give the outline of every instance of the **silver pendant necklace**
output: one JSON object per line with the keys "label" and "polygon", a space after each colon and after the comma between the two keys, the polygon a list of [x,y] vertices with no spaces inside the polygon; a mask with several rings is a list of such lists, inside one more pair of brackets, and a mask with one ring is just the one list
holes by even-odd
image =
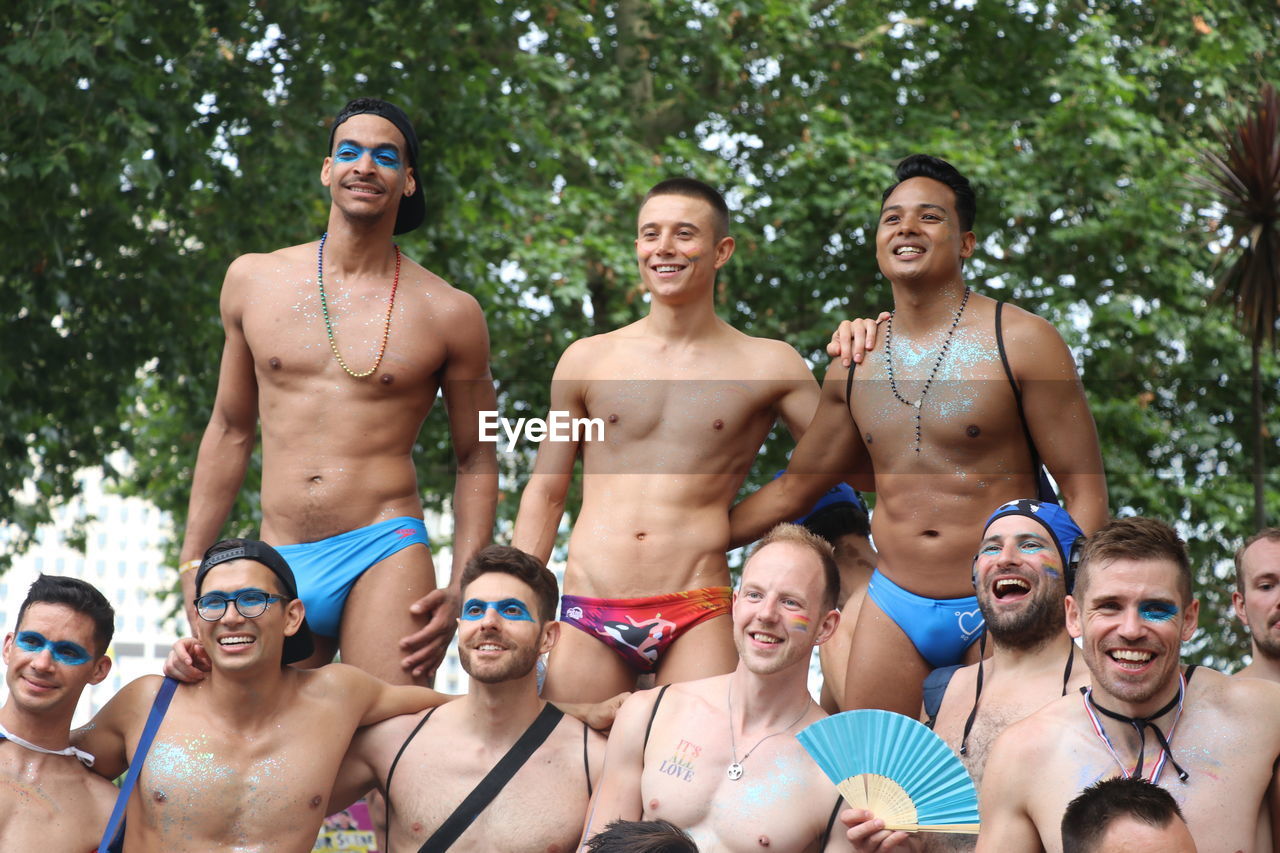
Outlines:
{"label": "silver pendant necklace", "polygon": [[809,709],[809,702],[807,697],[799,715],[783,729],[776,731],[764,736],[743,755],[741,759],[737,757],[732,714],[731,692],[732,684],[730,683],[726,696],[727,700],[731,746],[733,761],[728,767],[726,774],[729,780],[734,781],[741,779],[744,774],[743,764],[758,747],[765,741],[777,735],[786,733],[802,719]]}

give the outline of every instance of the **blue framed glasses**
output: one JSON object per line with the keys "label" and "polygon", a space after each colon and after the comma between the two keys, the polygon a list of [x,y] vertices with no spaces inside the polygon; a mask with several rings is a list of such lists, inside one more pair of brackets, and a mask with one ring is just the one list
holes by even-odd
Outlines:
{"label": "blue framed glasses", "polygon": [[54,660],[60,663],[73,666],[84,664],[92,660],[92,655],[83,647],[77,643],[70,641],[51,641],[38,632],[29,630],[17,632],[14,642],[17,647],[23,651],[37,654],[48,648]]}
{"label": "blue framed glasses", "polygon": [[229,595],[221,592],[211,592],[196,599],[194,603],[198,614],[204,621],[215,622],[222,619],[229,603],[233,603],[239,614],[246,618],[256,618],[266,612],[270,603],[285,600],[282,596],[272,595],[263,590],[255,588],[246,588]]}

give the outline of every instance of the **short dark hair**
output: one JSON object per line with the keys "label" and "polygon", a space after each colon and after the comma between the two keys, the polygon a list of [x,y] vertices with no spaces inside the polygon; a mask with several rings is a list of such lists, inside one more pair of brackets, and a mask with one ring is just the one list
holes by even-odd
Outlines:
{"label": "short dark hair", "polygon": [[865,509],[849,503],[840,503],[823,508],[804,519],[803,525],[806,529],[834,545],[839,538],[848,535],[870,537],[870,522],[868,514]]}
{"label": "short dark hair", "polygon": [[615,820],[607,824],[605,830],[587,841],[586,846],[589,853],[698,853],[697,845],[685,832],[666,820],[633,821]]}
{"label": "short dark hair", "polygon": [[558,585],[554,575],[541,560],[519,549],[507,546],[491,545],[477,552],[465,565],[461,579],[461,588],[464,589],[480,576],[491,573],[501,573],[510,575],[524,582],[534,591],[537,600],[539,623],[555,619],[558,599]]}
{"label": "short dark hair", "polygon": [[100,591],[85,581],[69,577],[40,574],[30,588],[18,611],[17,626],[21,627],[23,617],[29,605],[39,603],[63,605],[90,618],[94,625],[95,652],[99,656],[105,654],[114,634],[114,610],[110,603]]}
{"label": "short dark hair", "polygon": [[643,198],[640,207],[656,196],[673,195],[695,198],[707,202],[712,208],[717,241],[729,235],[729,210],[723,195],[713,187],[702,181],[688,177],[675,177],[664,180],[653,186]]}
{"label": "short dark hair", "polygon": [[1261,540],[1265,540],[1273,542],[1280,542],[1280,527],[1267,527],[1247,538],[1234,555],[1236,589],[1243,595],[1245,594],[1245,581],[1243,571],[1243,556],[1250,546]]}
{"label": "short dark hair", "polygon": [[944,184],[953,191],[956,201],[955,205],[960,225],[963,231],[971,231],[976,218],[976,195],[970,181],[950,163],[937,157],[919,153],[907,157],[898,163],[895,172],[895,182],[882,193],[882,207],[897,186],[907,180],[917,177],[926,177]]}
{"label": "short dark hair", "polygon": [[1063,853],[1091,853],[1098,848],[1112,822],[1121,817],[1129,817],[1156,828],[1165,828],[1174,820],[1185,820],[1177,803],[1168,791],[1140,777],[1117,777],[1098,782],[1084,789],[1066,808],[1061,823]]}
{"label": "short dark hair", "polygon": [[1192,595],[1192,579],[1189,557],[1185,543],[1171,526],[1159,520],[1140,517],[1129,517],[1112,521],[1088,537],[1080,551],[1073,596],[1082,601],[1093,565],[1121,558],[1139,560],[1167,560],[1174,563],[1177,569],[1179,590],[1185,603],[1190,602]]}
{"label": "short dark hair", "polygon": [[840,576],[832,544],[804,527],[793,523],[784,522],[774,526],[751,550],[748,560],[768,545],[781,542],[789,542],[808,549],[819,558],[823,570],[823,610],[828,611],[839,607]]}

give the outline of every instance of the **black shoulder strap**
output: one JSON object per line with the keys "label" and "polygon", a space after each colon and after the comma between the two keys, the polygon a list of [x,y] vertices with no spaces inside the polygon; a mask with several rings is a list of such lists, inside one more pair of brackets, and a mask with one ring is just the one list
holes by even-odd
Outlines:
{"label": "black shoulder strap", "polygon": [[948,685],[954,674],[965,664],[959,664],[935,669],[926,677],[923,683],[923,703],[928,727],[933,728]]}
{"label": "black shoulder strap", "polygon": [[593,787],[591,781],[591,774],[589,760],[588,742],[589,736],[589,726],[583,721],[583,755],[584,769],[587,785],[588,797],[589,801],[593,794]]}
{"label": "black shoulder strap", "polygon": [[123,832],[127,805],[156,734],[166,714],[178,684],[172,677],[165,677],[154,699],[129,767],[126,777],[119,790],[113,810],[99,845],[100,851],[120,851],[123,846]]}
{"label": "black shoulder strap", "polygon": [[545,741],[563,717],[561,710],[548,702],[539,715],[496,765],[419,849],[419,853],[445,853]]}
{"label": "black shoulder strap", "polygon": [[821,842],[820,849],[825,849],[842,803],[842,798],[838,796],[825,829]]}
{"label": "black shoulder strap", "polygon": [[391,786],[392,776],[400,760],[410,743],[436,710],[438,706],[428,710],[399,748],[390,766],[385,785],[385,819],[388,833],[389,831],[392,809]]}
{"label": "black shoulder strap", "polygon": [[1037,449],[1033,440],[1024,414],[1021,391],[1015,379],[1007,354],[1003,338],[1002,323],[1002,312],[1005,302],[997,301],[995,311],[995,335],[1001,362],[1015,399],[1016,407],[1031,459],[1032,469],[1037,478],[1037,498],[1043,502],[1059,503],[1058,497],[1048,477]]}
{"label": "black shoulder strap", "polygon": [[854,374],[857,366],[857,362],[851,362],[848,371],[846,383],[846,407],[849,408],[851,413],[851,391]]}
{"label": "black shoulder strap", "polygon": [[1198,668],[1199,664],[1190,664],[1187,668],[1184,674],[1184,678],[1187,685],[1190,684],[1194,671]]}
{"label": "black shoulder strap", "polygon": [[651,731],[657,712],[665,693],[671,685],[666,683],[660,688],[653,705],[648,723],[646,727],[642,748],[642,752],[647,746]]}

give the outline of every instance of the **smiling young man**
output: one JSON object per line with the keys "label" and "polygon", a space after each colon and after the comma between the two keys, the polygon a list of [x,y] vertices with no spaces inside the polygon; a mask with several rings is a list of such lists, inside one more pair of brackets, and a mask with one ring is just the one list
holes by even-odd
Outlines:
{"label": "smiling young man", "polygon": [[[603,757],[604,737],[538,699],[536,660],[554,646],[562,628],[554,619],[558,590],[554,576],[539,560],[514,548],[492,546],[475,554],[462,575],[463,604],[458,633],[460,661],[471,679],[466,697],[423,714],[395,718],[360,731],[347,754],[331,806],[341,806],[376,786],[388,801],[389,850],[416,850],[431,838],[427,850],[538,852],[574,849]],[[518,761],[509,777],[492,780],[492,801],[467,801],[502,760]]]}
{"label": "smiling young man", "polygon": [[[303,665],[324,665],[340,646],[343,660],[392,683],[428,683],[451,638],[457,611],[457,576],[470,555],[490,541],[498,489],[494,445],[479,442],[479,411],[496,409],[484,316],[475,300],[403,255],[392,237],[416,229],[426,215],[417,137],[404,111],[386,101],[363,97],[347,103],[333,124],[319,179],[332,195],[326,233],[318,241],[239,258],[229,267],[220,298],[226,337],[214,407],[197,456],[181,560],[184,600],[193,600],[192,572],[225,523],[254,448],[259,419],[262,435],[261,539],[275,544],[294,567],[317,650]],[[453,579],[446,590],[437,590],[411,451],[439,390],[446,404],[457,467],[454,495]],[[193,631],[199,620],[188,606]]]}
{"label": "smiling young man", "polygon": [[872,532],[879,561],[853,635],[842,708],[879,707],[914,716],[920,707],[921,684],[931,669],[976,660],[982,621],[970,582],[971,564],[983,518],[993,504],[1039,493],[1041,460],[1061,487],[1068,509],[1087,532],[1100,526],[1107,517],[1106,490],[1096,431],[1070,351],[1049,322],[975,292],[965,283],[963,263],[974,254],[976,198],[969,181],[947,162],[919,153],[898,164],[895,183],[885,191],[875,238],[878,266],[892,286],[894,309],[884,328],[883,345],[854,366],[833,360],[824,379],[817,415],[792,455],[787,473],[733,508],[732,543],[746,544],[779,519],[795,517],[837,481],[874,471],[876,501]]}
{"label": "smiling young man", "polygon": [[[217,543],[208,550],[195,577],[196,634],[212,668],[201,682],[179,685],[147,756],[127,812],[124,848],[132,853],[204,853],[211,850],[311,851],[343,757],[357,728],[438,704],[448,698],[423,687],[389,685],[351,666],[336,663],[313,670],[288,666],[310,655],[311,635],[290,567],[272,547],[257,541],[232,539]],[[128,768],[162,679],[150,675],[130,683],[77,736],[78,745],[95,756],[94,770],[111,779]]]}
{"label": "smiling young man", "polygon": [[1061,851],[1060,824],[1064,810],[1082,787],[1118,775],[1145,778],[1168,790],[1179,804],[1201,853],[1277,850],[1271,827],[1280,827],[1280,686],[1256,679],[1229,678],[1215,671],[1180,666],[1180,646],[1196,631],[1198,612],[1185,545],[1168,525],[1148,518],[1115,520],[1089,538],[1082,553],[1074,591],[1067,599],[1067,629],[1080,639],[1091,677],[1091,690],[1066,696],[1007,729],[995,743],[981,787],[982,825],[978,851]]}
{"label": "smiling young man", "polygon": [[1251,663],[1237,672],[1237,676],[1259,678],[1280,683],[1280,528],[1265,528],[1245,541],[1235,555],[1236,587],[1232,599],[1236,615],[1250,632],[1252,656]]}
{"label": "smiling young man", "polygon": [[799,526],[784,523],[764,537],[747,561],[732,605],[733,635],[741,660],[732,674],[669,686],[636,694],[623,705],[610,736],[604,779],[592,809],[586,836],[601,832],[613,821],[664,819],[687,831],[703,852],[766,849],[772,853],[795,853],[849,849],[838,826],[832,832],[839,793],[794,738],[795,733],[826,715],[807,693],[807,675],[813,647],[828,640],[840,622],[836,602],[840,579],[830,544]]}
{"label": "smiling young man", "polygon": [[93,757],[70,746],[70,724],[84,687],[102,682],[112,666],[106,653],[114,631],[114,610],[98,590],[81,580],[41,574],[20,607],[15,630],[5,636],[3,649],[8,695],[0,713],[0,850],[45,850],[78,853],[95,850],[114,803],[116,788],[87,768]]}
{"label": "smiling young man", "polygon": [[715,314],[716,274],[734,253],[727,208],[719,192],[699,181],[677,177],[657,184],[646,196],[639,211],[635,244],[639,273],[650,300],[648,316],[619,330],[577,341],[562,354],[552,381],[551,408],[577,418],[598,418],[604,423],[603,440],[575,442],[543,441],[520,505],[512,544],[546,561],[551,556],[579,450],[583,460],[583,498],[569,542],[561,617],[567,628],[550,657],[544,693],[549,699],[598,700],[633,688],[640,673],[655,671],[658,684],[732,671],[735,661],[729,614],[728,509],[778,416],[798,438],[814,412],[818,386],[797,351],[782,342],[745,336]]}

